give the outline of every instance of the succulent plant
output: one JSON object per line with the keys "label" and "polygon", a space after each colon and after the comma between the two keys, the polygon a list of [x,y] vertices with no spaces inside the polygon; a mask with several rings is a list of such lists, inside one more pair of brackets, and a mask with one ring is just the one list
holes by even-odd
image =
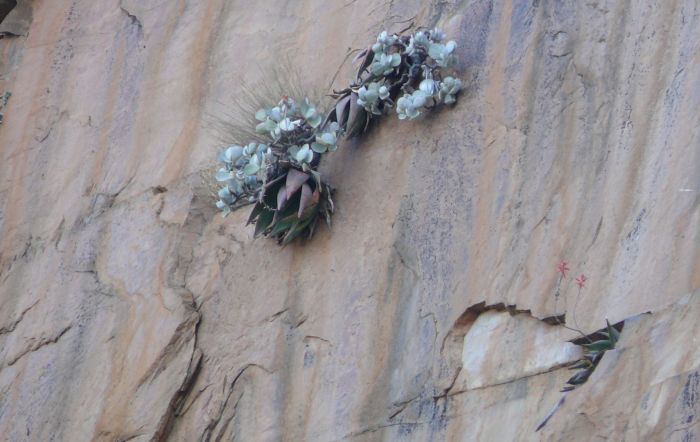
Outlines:
{"label": "succulent plant", "polygon": [[401,61],[401,56],[397,53],[388,54],[384,53],[376,54],[370,66],[370,71],[376,76],[385,76],[393,72],[396,67],[400,65]]}
{"label": "succulent plant", "polygon": [[255,236],[264,235],[277,239],[280,244],[287,244],[303,233],[312,236],[319,218],[323,217],[330,227],[330,216],[334,209],[330,187],[321,181],[317,174],[306,173],[293,168],[267,184],[260,199],[255,206],[248,219],[248,224],[255,223]]}
{"label": "succulent plant", "polygon": [[350,137],[359,135],[367,129],[372,118],[383,114],[387,107],[395,107],[400,120],[417,118],[424,110],[431,109],[440,104],[454,104],[461,87],[461,81],[451,76],[443,77],[442,70],[454,65],[456,44],[453,40],[443,44],[446,37],[444,32],[436,28],[429,31],[420,30],[411,35],[389,35],[383,31],[377,38],[377,42],[360,53],[356,58],[361,61],[356,80],[347,89],[335,92],[337,103],[335,111],[329,116],[339,123],[346,136]]}
{"label": "succulent plant", "polygon": [[450,76],[445,78],[439,85],[439,98],[443,103],[448,104],[452,104],[456,102],[456,97],[457,93],[461,90],[462,85],[460,80]]}
{"label": "succulent plant", "polygon": [[413,55],[416,51],[416,50],[421,48],[427,51],[430,41],[428,36],[424,31],[420,31],[410,36],[409,44],[406,49],[406,53],[409,55]]}
{"label": "succulent plant", "polygon": [[291,146],[288,151],[289,159],[294,162],[303,167],[304,164],[310,164],[313,160],[313,151],[308,144],[305,144],[301,146],[295,145]]}
{"label": "succulent plant", "polygon": [[244,146],[232,145],[220,152],[218,158],[224,164],[215,175],[215,179],[224,186],[219,189],[216,206],[226,215],[236,208],[252,202],[256,204],[249,221],[256,221],[256,236],[261,234],[275,237],[286,244],[303,232],[312,233],[319,215],[323,215],[329,222],[332,211],[331,189],[327,184],[323,183],[316,169],[321,155],[336,150],[338,139],[342,131],[337,121],[330,121],[306,98],[299,105],[294,99],[284,96],[275,106],[260,109],[254,114],[258,122],[255,132],[270,137],[269,143],[250,143]]}
{"label": "succulent plant", "polygon": [[378,35],[376,43],[372,46],[372,50],[375,54],[386,53],[391,46],[395,44],[398,39],[397,35],[389,35],[387,31],[383,31]]}
{"label": "succulent plant", "polygon": [[309,125],[310,127],[315,128],[319,126],[323,120],[323,118],[316,108],[310,104],[308,98],[305,99],[301,106],[300,111],[301,115]]}
{"label": "succulent plant", "polygon": [[606,351],[614,349],[620,337],[620,331],[606,320],[606,327],[605,331],[600,331],[595,335],[600,335],[604,338],[595,341],[589,340],[589,342],[581,345],[584,351],[584,357],[568,366],[569,370],[579,370],[567,381],[567,385],[560,391],[564,392],[571,391],[580,385],[586,382],[597,366]]}
{"label": "succulent plant", "polygon": [[379,34],[376,41],[358,54],[356,58],[360,63],[356,78],[346,90],[334,91],[335,105],[326,115],[306,98],[297,101],[285,95],[275,106],[259,108],[255,113],[255,132],[251,137],[263,142],[229,146],[219,154],[219,160],[225,165],[216,172],[215,179],[224,186],[218,192],[217,206],[226,215],[240,206],[254,202],[255,206],[249,218],[249,223],[255,222],[255,235],[272,236],[285,245],[303,233],[312,234],[318,218],[324,217],[329,224],[333,206],[330,186],[322,181],[317,169],[323,155],[337,150],[339,138],[359,136],[367,130],[372,119],[384,114],[387,108],[395,106],[399,119],[415,119],[423,111],[441,104],[453,104],[461,88],[461,82],[452,76],[442,77],[442,70],[454,64],[456,43],[452,40],[444,44],[445,36],[438,28],[430,31],[420,30],[411,35],[389,34],[385,31]]}
{"label": "succulent plant", "polygon": [[430,33],[430,39],[435,42],[438,43],[442,42],[446,37],[446,35],[442,30],[438,28],[434,28]]}
{"label": "succulent plant", "polygon": [[236,203],[242,200],[249,202],[256,197],[260,189],[261,183],[264,179],[271,154],[271,149],[265,144],[251,143],[245,146],[232,145],[219,153],[218,158],[225,165],[214,174],[216,181],[225,185],[218,192],[219,200],[216,204],[227,216],[235,207]]}
{"label": "succulent plant", "polygon": [[372,82],[367,85],[362,87],[357,91],[358,95],[357,104],[365,108],[369,112],[375,115],[382,115],[383,111],[382,110],[383,101],[389,99],[390,95],[388,88],[381,82]]}
{"label": "succulent plant", "polygon": [[394,44],[397,40],[397,36],[395,35],[388,35],[387,31],[382,31],[378,36],[377,38],[377,42],[381,44],[386,47],[386,46],[390,46]]}
{"label": "succulent plant", "polygon": [[415,91],[411,95],[407,94],[397,100],[396,109],[400,120],[408,118],[413,119],[420,115],[420,109],[426,105],[430,97],[427,93],[420,89]]}
{"label": "succulent plant", "polygon": [[432,97],[437,94],[438,90],[439,83],[431,78],[423,79],[419,85],[419,90],[424,93],[428,97]]}
{"label": "succulent plant", "polygon": [[327,152],[334,152],[337,148],[338,135],[340,131],[339,123],[335,122],[331,122],[325,131],[317,133],[315,142],[311,143],[311,147],[313,151],[321,154]]}
{"label": "succulent plant", "polygon": [[429,56],[435,61],[437,65],[443,68],[449,67],[453,65],[456,59],[453,53],[456,47],[456,43],[454,41],[450,41],[445,44],[438,43],[434,43],[430,44],[428,51]]}

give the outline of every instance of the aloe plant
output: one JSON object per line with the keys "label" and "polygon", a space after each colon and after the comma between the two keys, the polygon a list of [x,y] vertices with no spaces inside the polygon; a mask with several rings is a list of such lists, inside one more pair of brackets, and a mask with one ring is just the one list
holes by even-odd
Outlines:
{"label": "aloe plant", "polygon": [[306,173],[292,167],[287,172],[268,183],[264,188],[260,199],[256,204],[248,219],[248,224],[255,223],[255,236],[266,235],[277,239],[280,244],[287,244],[300,235],[305,234],[311,237],[320,218],[324,218],[330,227],[330,218],[334,208],[331,196],[331,188],[321,181],[318,174]]}
{"label": "aloe plant", "polygon": [[580,344],[584,351],[584,356],[580,359],[569,366],[569,370],[579,370],[567,381],[567,385],[560,391],[564,392],[571,391],[581,384],[585,383],[596,368],[602,357],[606,351],[614,349],[620,337],[620,332],[606,320],[607,329],[598,333],[604,338],[595,341],[589,340],[588,343]]}

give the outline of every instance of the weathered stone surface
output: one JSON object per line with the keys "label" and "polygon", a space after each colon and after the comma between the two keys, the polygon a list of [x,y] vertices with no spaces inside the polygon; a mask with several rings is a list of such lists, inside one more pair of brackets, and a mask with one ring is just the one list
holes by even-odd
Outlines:
{"label": "weathered stone surface", "polygon": [[[52,1],[32,1],[32,21],[26,36],[0,39],[0,91],[12,91],[0,131],[0,434],[8,440],[551,440],[590,440],[593,434],[616,439],[696,439],[697,315],[700,280],[700,88],[700,6],[692,0],[622,2],[604,1],[281,1]],[[290,53],[310,85],[321,89],[343,85],[350,72],[348,49],[363,47],[381,29],[399,30],[411,24],[440,25],[457,41],[465,89],[455,107],[409,123],[387,118],[359,142],[346,142],[322,167],[337,189],[333,232],[321,229],[312,242],[280,248],[243,227],[247,212],[218,217],[199,174],[211,167],[220,138],[215,120],[229,114],[242,82],[269,81],[257,72]],[[576,356],[565,341],[577,336],[542,320],[566,312],[569,325],[575,320],[586,333],[631,317],[618,350],[606,355],[589,383],[572,393],[540,434],[533,429],[559,399],[559,390],[571,373],[559,365]],[[562,260],[590,280],[579,296],[572,278],[566,278],[557,301],[555,263]],[[483,311],[479,305],[504,307]]]}
{"label": "weathered stone surface", "polygon": [[650,315],[643,315],[626,322],[623,338],[616,349],[607,353],[589,381],[569,396],[553,420],[543,431],[545,440],[565,440],[576,437],[583,439],[584,434],[616,440],[654,440],[683,441],[696,440],[700,435],[700,349],[697,344],[700,336],[700,325],[697,320],[700,310],[700,289],[668,308]]}
{"label": "weathered stone surface", "polygon": [[519,314],[512,316],[506,312],[489,311],[478,316],[464,338],[461,370],[450,393],[503,384],[550,371],[582,358],[581,348],[567,341],[569,332],[561,327],[545,324],[525,314]]}
{"label": "weathered stone surface", "polygon": [[20,0],[11,2],[5,1],[0,2],[0,35],[26,36],[32,20],[32,6],[30,0]]}

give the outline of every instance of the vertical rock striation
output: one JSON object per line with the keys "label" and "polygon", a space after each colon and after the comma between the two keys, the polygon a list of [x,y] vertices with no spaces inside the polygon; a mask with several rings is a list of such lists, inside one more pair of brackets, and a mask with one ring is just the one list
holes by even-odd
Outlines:
{"label": "vertical rock striation", "polygon": [[[693,0],[619,2],[523,0],[465,1],[229,1],[39,0],[19,3],[29,13],[16,20],[27,29],[0,38],[0,93],[11,91],[0,130],[0,433],[6,440],[205,440],[588,440],[594,436],[632,440],[693,440],[698,437],[697,311],[700,306],[700,88],[700,6]],[[382,28],[397,31],[412,24],[440,25],[457,42],[464,89],[455,107],[409,123],[388,117],[359,142],[347,141],[322,167],[337,191],[333,231],[321,229],[312,241],[280,249],[272,241],[253,240],[242,210],[225,219],[218,216],[199,174],[212,168],[215,149],[227,138],[217,121],[230,115],[244,82],[269,81],[270,65],[288,56],[302,68],[306,82],[322,91],[343,85],[351,73],[349,48],[364,47]],[[540,434],[533,430],[560,397],[559,389],[572,373],[561,367],[578,356],[573,333],[547,319],[564,314],[571,324],[574,307],[578,326],[588,333],[626,319],[620,346],[606,355],[588,383],[573,392]],[[574,281],[566,279],[556,300],[556,263],[563,260],[590,279],[578,300]]]}

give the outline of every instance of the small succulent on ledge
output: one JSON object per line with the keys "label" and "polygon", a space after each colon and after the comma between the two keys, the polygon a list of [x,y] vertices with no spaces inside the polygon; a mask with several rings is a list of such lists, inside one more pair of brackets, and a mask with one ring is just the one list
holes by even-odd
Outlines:
{"label": "small succulent on ledge", "polygon": [[[578,370],[567,382],[568,385],[561,389],[562,392],[570,391],[586,382],[597,366],[606,351],[614,349],[620,337],[620,331],[615,327],[611,325],[606,318],[607,327],[604,331],[600,331],[591,336],[586,337],[584,341],[578,344],[584,349],[584,356],[580,359],[569,366],[569,370]],[[601,339],[593,341],[592,336],[599,335]]]}
{"label": "small succulent on ledge", "polygon": [[262,138],[245,145],[233,145],[220,152],[218,158],[223,165],[216,173],[215,180],[221,184],[216,205],[225,215],[245,205],[255,204],[247,223],[255,223],[255,234],[273,237],[284,245],[303,234],[313,235],[319,218],[323,218],[329,226],[334,207],[331,196],[333,189],[323,181],[318,169],[322,156],[337,150],[339,138],[359,136],[366,131],[371,119],[382,115],[394,107],[400,119],[414,119],[423,112],[443,104],[454,104],[461,87],[460,79],[443,75],[442,70],[450,68],[456,61],[454,40],[443,43],[446,35],[438,29],[429,31],[420,30],[412,35],[390,35],[385,31],[378,36],[376,43],[361,51],[356,60],[361,61],[357,76],[346,89],[335,91],[330,96],[336,100],[330,111],[324,114],[307,98],[283,96],[277,104],[255,111],[255,135]]}
{"label": "small succulent on ledge", "polygon": [[[582,347],[584,356],[568,365],[569,370],[577,370],[575,374],[567,380],[566,385],[560,390],[562,394],[559,400],[535,429],[535,433],[541,430],[563,404],[568,393],[587,382],[590,377],[607,351],[614,349],[620,337],[620,332],[624,326],[624,322],[612,326],[606,318],[606,328],[588,335],[584,334],[578,326],[576,320],[576,307],[588,278],[582,274],[573,280],[578,287],[578,291],[571,315],[574,327],[569,326],[563,322],[564,315],[553,316],[555,323],[567,329],[577,332],[581,337],[571,342]],[[561,294],[562,282],[567,278],[567,274],[570,270],[565,260],[556,265],[556,270],[559,275],[555,289],[555,311]]]}

